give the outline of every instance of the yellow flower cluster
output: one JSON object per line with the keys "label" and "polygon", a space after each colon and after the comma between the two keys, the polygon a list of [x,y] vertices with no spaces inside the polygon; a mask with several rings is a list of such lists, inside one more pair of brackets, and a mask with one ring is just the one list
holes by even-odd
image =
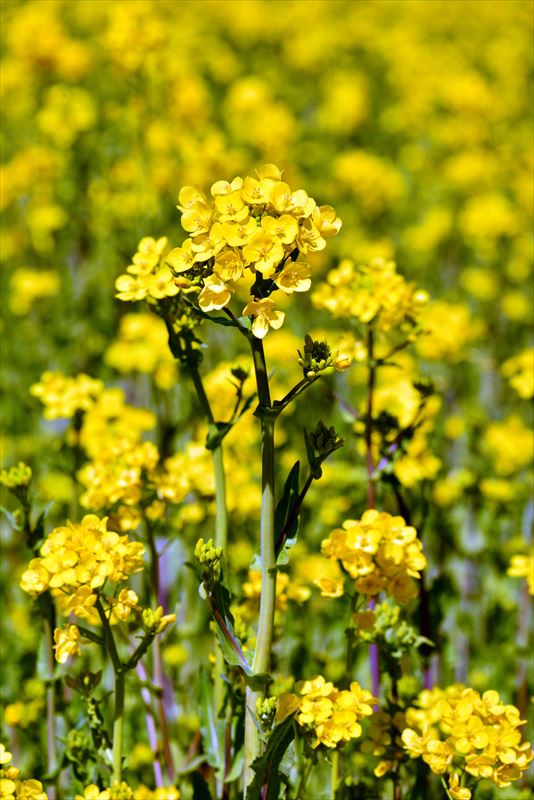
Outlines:
{"label": "yellow flower cluster", "polygon": [[508,476],[530,464],[532,460],[533,440],[533,433],[518,416],[512,415],[503,420],[491,423],[484,432],[482,445],[484,449],[491,458],[495,472],[501,476]]}
{"label": "yellow flower cluster", "polygon": [[20,779],[20,769],[10,764],[12,757],[11,752],[7,751],[4,744],[0,744],[0,797],[4,800],[47,800],[47,795],[41,782],[35,779],[23,780]]}
{"label": "yellow flower cluster", "polygon": [[419,354],[424,358],[434,360],[456,362],[465,358],[468,347],[481,335],[484,329],[483,325],[480,321],[473,319],[468,306],[461,303],[452,303],[440,300],[432,300],[421,315],[421,325],[425,334],[418,339],[416,347]]}
{"label": "yellow flower cluster", "polygon": [[[270,293],[278,288],[287,294],[308,291],[311,285],[311,271],[308,264],[297,260],[298,256],[324,250],[327,238],[336,235],[342,224],[331,206],[319,206],[303,189],[293,190],[282,179],[281,171],[274,164],[268,164],[256,170],[256,176],[236,177],[230,182],[221,180],[212,185],[210,199],[197,189],[188,185],[179,192],[179,209],[182,213],[182,226],[189,236],[181,246],[171,250],[166,260],[177,277],[177,285],[184,289],[197,288],[199,307],[206,312],[222,309],[227,306],[241,278],[245,284],[250,275],[268,282],[265,287]],[[274,301],[259,290],[241,312],[253,318],[252,329],[256,337],[263,338],[271,327],[277,329],[283,324],[285,313],[276,310]]]}
{"label": "yellow flower cluster", "polygon": [[330,311],[334,317],[348,317],[373,326],[382,331],[388,331],[393,328],[406,327],[411,328],[418,324],[421,313],[429,299],[427,292],[419,289],[413,283],[409,283],[398,273],[394,262],[376,258],[369,265],[357,267],[348,259],[343,260],[338,267],[330,271],[327,276],[327,282],[319,285],[311,298],[316,307]]}
{"label": "yellow flower cluster", "polygon": [[74,800],[180,800],[181,794],[179,790],[175,787],[162,787],[152,790],[143,785],[139,785],[136,789],[131,789],[124,781],[119,784],[115,783],[112,787],[102,790],[95,784],[91,784],[84,789],[83,795],[77,794]]}
{"label": "yellow flower cluster", "polygon": [[163,252],[167,245],[167,237],[156,240],[151,237],[144,237],[139,243],[137,251],[133,257],[131,265],[127,267],[127,274],[121,276],[116,280],[117,298],[124,301],[135,301],[147,299],[156,300],[177,295],[179,290],[175,283],[172,272],[163,260]]}
{"label": "yellow flower cluster", "polygon": [[126,314],[121,318],[118,336],[111,344],[105,354],[105,362],[123,374],[127,374],[136,371],[153,374],[156,386],[163,390],[169,390],[176,382],[177,375],[175,362],[168,345],[168,333],[164,322],[153,314],[149,313]]}
{"label": "yellow flower cluster", "polygon": [[534,548],[530,555],[514,555],[511,559],[510,565],[507,571],[507,575],[514,577],[525,577],[530,595],[534,595]]}
{"label": "yellow flower cluster", "polygon": [[109,507],[117,503],[123,503],[119,516],[124,531],[137,526],[139,520],[128,511],[140,501],[143,491],[145,473],[151,474],[158,464],[159,454],[154,443],[141,441],[141,435],[155,425],[154,415],[146,410],[133,407],[125,403],[124,394],[121,389],[105,389],[93,406],[84,416],[80,433],[80,444],[91,459],[79,471],[77,477],[86,490],[79,499],[84,508],[96,510]]}
{"label": "yellow flower cluster", "polygon": [[36,301],[44,297],[52,297],[58,294],[60,289],[60,274],[53,270],[39,270],[20,268],[13,273],[10,283],[11,292],[9,302],[10,308],[13,313],[22,316],[28,314]]}
{"label": "yellow flower cluster", "polygon": [[107,518],[100,519],[94,515],[86,515],[79,524],[68,523],[66,527],[58,527],[51,532],[40,549],[40,556],[31,560],[27,570],[23,573],[20,584],[23,590],[35,596],[49,589],[60,589],[71,597],[80,601],[73,609],[79,617],[81,609],[89,605],[94,591],[100,589],[107,580],[118,584],[130,575],[141,571],[145,565],[143,561],[144,545],[107,529]]}
{"label": "yellow flower cluster", "polygon": [[67,377],[61,374],[47,371],[42,375],[39,383],[32,385],[29,392],[34,396],[39,398],[45,407],[44,415],[46,419],[69,418],[79,411],[86,411],[94,405],[95,400],[104,388],[100,380],[94,379],[83,373],[73,377]]}
{"label": "yellow flower cluster", "polygon": [[534,397],[534,348],[529,348],[512,357],[504,362],[500,369],[501,373],[509,382],[511,386],[521,398],[528,399]]}
{"label": "yellow flower cluster", "polygon": [[510,786],[511,782],[519,779],[534,757],[529,742],[522,742],[519,728],[524,724],[516,707],[502,703],[500,696],[496,691],[488,690],[481,695],[475,690],[458,685],[442,690],[438,688],[423,691],[418,698],[417,707],[409,708],[406,713],[406,727],[402,734],[403,745],[412,758],[421,757],[435,773],[443,775],[448,772],[451,795],[458,800],[469,800],[471,793],[464,787],[461,795],[456,767],[477,778],[488,778],[500,788]]}
{"label": "yellow flower cluster", "polygon": [[[426,565],[426,559],[422,551],[422,543],[417,537],[417,531],[411,526],[407,526],[403,518],[369,508],[363,515],[360,521],[346,520],[341,527],[332,531],[327,539],[323,540],[321,549],[324,556],[339,561],[354,581],[356,591],[363,594],[376,595],[382,591],[386,591],[399,603],[406,602],[417,595],[417,588],[413,578],[420,578],[420,572]],[[322,592],[327,596],[336,596],[341,593],[338,588],[329,586]],[[322,583],[320,579],[316,584],[322,589]]]}
{"label": "yellow flower cluster", "polygon": [[373,707],[378,701],[371,693],[361,688],[360,684],[355,681],[350,684],[349,690],[339,690],[330,682],[326,682],[323,676],[319,675],[315,678],[297,683],[295,687],[297,694],[287,693],[280,696],[275,719],[281,721],[292,713],[296,713],[296,721],[302,727],[312,732],[316,738],[311,747],[317,748],[320,744],[332,749],[341,746],[346,742],[361,736],[362,732],[360,721],[373,713]]}

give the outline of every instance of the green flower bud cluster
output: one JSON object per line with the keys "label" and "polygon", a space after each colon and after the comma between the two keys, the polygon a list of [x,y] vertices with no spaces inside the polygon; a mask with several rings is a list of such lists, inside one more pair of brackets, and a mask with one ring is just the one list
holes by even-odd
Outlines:
{"label": "green flower bud cluster", "polygon": [[307,455],[311,473],[314,479],[319,479],[322,474],[321,464],[327,458],[336,450],[343,446],[344,440],[337,433],[334,426],[326,427],[322,421],[319,421],[314,432],[304,431]]}
{"label": "green flower bud cluster", "polygon": [[158,606],[155,610],[148,608],[142,610],[142,623],[147,633],[156,635],[163,632],[170,623],[174,622],[176,618],[176,614],[164,614],[162,606]]}
{"label": "green flower bud cluster", "polygon": [[206,543],[201,537],[196,543],[194,554],[201,567],[201,572],[203,580],[213,579],[217,581],[220,576],[220,563],[223,553],[222,547],[215,547],[213,539],[209,539]]}
{"label": "green flower bud cluster", "polygon": [[306,333],[304,343],[304,352],[297,351],[299,356],[298,361],[299,365],[303,368],[304,377],[309,380],[314,379],[319,373],[332,372],[334,368],[334,361],[330,347],[326,341],[313,340],[309,334]]}
{"label": "green flower bud cluster", "polygon": [[276,710],[278,698],[273,696],[263,699],[259,697],[256,701],[256,716],[259,721],[261,726],[264,731],[268,731],[271,729]]}
{"label": "green flower bud cluster", "polygon": [[114,782],[111,788],[111,800],[133,800],[134,796],[133,791],[124,780],[121,782]]}
{"label": "green flower bud cluster", "polygon": [[0,484],[11,490],[16,492],[17,489],[27,487],[31,481],[32,475],[32,471],[30,467],[22,462],[19,463],[19,464],[8,469],[2,470],[0,474]]}

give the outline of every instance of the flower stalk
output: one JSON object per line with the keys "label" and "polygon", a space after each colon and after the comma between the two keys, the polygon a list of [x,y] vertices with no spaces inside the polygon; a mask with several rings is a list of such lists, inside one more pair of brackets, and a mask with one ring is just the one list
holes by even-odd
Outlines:
{"label": "flower stalk", "polygon": [[[256,414],[261,418],[262,490],[262,499],[260,533],[261,571],[262,587],[257,639],[252,668],[255,673],[265,673],[269,671],[273,632],[276,590],[276,566],[274,521],[275,505],[274,435],[275,417],[269,414],[271,402],[267,370],[262,340],[251,335],[250,340],[256,379],[259,404]],[[259,693],[247,686],[246,697],[244,790],[245,794],[253,775],[251,765],[260,751],[260,738],[258,729],[253,715]]]}

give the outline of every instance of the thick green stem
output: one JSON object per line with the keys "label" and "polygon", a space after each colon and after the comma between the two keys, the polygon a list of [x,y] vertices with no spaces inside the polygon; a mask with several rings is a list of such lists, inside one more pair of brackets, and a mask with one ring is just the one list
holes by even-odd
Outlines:
{"label": "thick green stem", "polygon": [[113,782],[120,782],[122,777],[123,726],[124,720],[125,678],[125,668],[120,659],[109,620],[103,607],[100,598],[96,602],[95,607],[101,619],[106,646],[113,666],[115,682],[114,687],[115,700],[112,744],[113,756]]}
{"label": "thick green stem", "polygon": [[[228,539],[228,518],[226,500],[226,481],[222,443],[219,443],[212,452],[212,458],[214,473],[216,510],[215,527],[215,547],[221,547],[226,555]],[[213,425],[215,421],[207,395],[199,372],[196,367],[190,367],[189,371],[201,409],[209,425]],[[219,713],[223,705],[225,692],[225,686],[222,676],[225,671],[225,663],[221,650],[217,647],[216,656],[214,688],[215,714]],[[218,785],[218,793],[224,790],[224,785]]]}
{"label": "thick green stem", "polygon": [[122,773],[123,732],[124,722],[125,679],[124,672],[121,670],[115,672],[115,703],[113,729],[113,782],[121,783]]}
{"label": "thick green stem", "polygon": [[[262,341],[252,336],[250,340],[254,363],[259,403],[258,413],[261,419],[262,487],[262,505],[260,530],[261,576],[262,584],[258,629],[252,670],[257,673],[265,673],[269,671],[274,622],[276,587],[276,570],[274,516],[275,506],[274,434],[275,418],[269,415],[271,404],[268,378]],[[260,738],[254,716],[258,693],[247,687],[246,697],[244,793],[254,775],[250,765],[260,752]]]}
{"label": "thick green stem", "polygon": [[297,787],[296,791],[295,800],[304,800],[305,796],[304,791],[311,771],[313,767],[313,762],[309,759],[301,773],[299,781]]}
{"label": "thick green stem", "polygon": [[331,800],[335,800],[337,789],[338,784],[339,768],[339,752],[336,748],[332,753],[331,772],[330,799]]}
{"label": "thick green stem", "polygon": [[[57,762],[56,731],[55,714],[55,691],[54,670],[53,647],[54,642],[53,635],[53,629],[50,618],[45,616],[44,621],[45,632],[46,678],[47,738],[47,770],[49,774],[55,770]],[[50,800],[55,800],[56,796],[56,787],[53,786],[48,788]],[[53,616],[53,608],[51,612]]]}
{"label": "thick green stem", "polygon": [[[219,444],[212,452],[215,483],[216,517],[215,524],[215,546],[226,549],[227,543],[228,520],[226,502],[226,483],[222,445]],[[213,425],[215,420],[211,408],[199,371],[196,367],[189,367],[189,372],[202,411],[209,425]]]}

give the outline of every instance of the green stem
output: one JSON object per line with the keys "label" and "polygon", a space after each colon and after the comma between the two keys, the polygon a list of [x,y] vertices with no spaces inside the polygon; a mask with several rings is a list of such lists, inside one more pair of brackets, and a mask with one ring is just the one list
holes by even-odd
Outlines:
{"label": "green stem", "polygon": [[115,700],[112,745],[113,751],[113,782],[121,782],[122,772],[123,733],[125,688],[125,669],[120,659],[109,620],[99,597],[96,602],[95,607],[101,619],[106,646],[113,666],[115,682],[114,686]]}
{"label": "green stem", "polygon": [[123,729],[124,717],[125,683],[125,675],[123,671],[115,672],[115,703],[113,729],[113,781],[120,783],[122,776]]}
{"label": "green stem", "polygon": [[446,793],[447,797],[449,800],[453,800],[452,795],[451,795],[447,785],[442,775],[441,777],[441,782]]}
{"label": "green stem", "polygon": [[[212,450],[212,458],[214,474],[216,511],[215,524],[215,547],[221,547],[226,555],[228,540],[228,517],[226,501],[226,481],[222,443]],[[213,425],[215,420],[212,411],[199,371],[195,366],[189,366],[189,373],[202,411],[209,425]],[[222,677],[226,669],[224,659],[220,648],[216,648],[216,655],[214,689],[215,713],[218,714],[224,704],[225,685]],[[221,784],[218,788],[219,794],[225,787]]]}
{"label": "green stem", "polygon": [[295,800],[304,800],[305,796],[303,793],[305,788],[311,771],[313,767],[313,763],[310,758],[307,762],[305,767],[300,776],[296,791]]}
{"label": "green stem", "polygon": [[[174,780],[175,772],[170,742],[169,727],[165,710],[163,695],[165,688],[165,678],[163,669],[159,636],[156,636],[153,642],[153,665],[154,683],[159,690],[157,703],[158,709],[163,751],[167,773],[170,781]],[[159,556],[153,529],[148,518],[144,513],[145,527],[151,556],[150,567],[152,590],[158,605],[163,605],[160,577]]]}
{"label": "green stem", "polygon": [[[45,637],[46,669],[46,697],[47,719],[47,770],[49,774],[55,770],[57,761],[56,734],[55,709],[55,688],[54,673],[53,646],[54,641],[53,636],[53,624],[50,619],[54,613],[53,608],[50,608],[50,615],[44,617]],[[55,800],[56,794],[56,785],[48,788],[50,800]],[[46,605],[51,605],[49,600]]]}
{"label": "green stem", "polygon": [[[276,570],[274,515],[275,510],[274,437],[275,418],[269,414],[271,404],[268,377],[262,340],[251,336],[250,341],[256,378],[261,424],[262,482],[262,501],[260,533],[261,569],[261,592],[260,609],[256,645],[252,667],[255,673],[265,673],[269,672],[273,633],[276,590]],[[260,752],[260,735],[254,718],[256,701],[260,694],[247,687],[246,696],[244,790],[245,792],[253,776],[251,765]]]}
{"label": "green stem", "polygon": [[332,754],[331,771],[330,800],[335,800],[336,793],[338,784],[339,766],[339,752],[336,748]]}

